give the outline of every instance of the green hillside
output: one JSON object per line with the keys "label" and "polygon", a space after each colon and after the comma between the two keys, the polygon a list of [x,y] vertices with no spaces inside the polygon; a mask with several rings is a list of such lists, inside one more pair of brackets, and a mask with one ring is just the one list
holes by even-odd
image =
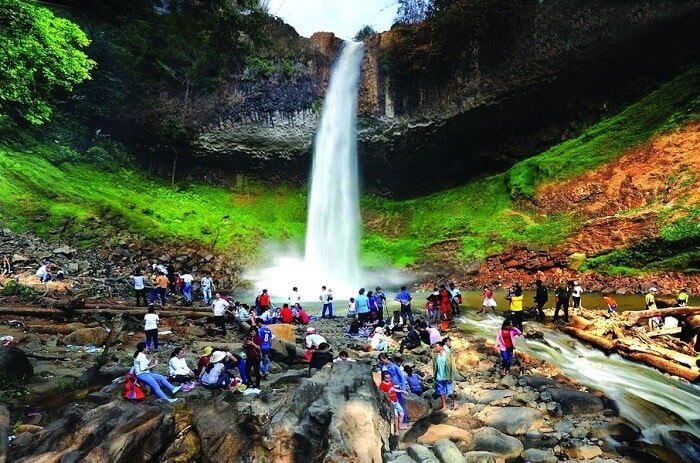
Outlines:
{"label": "green hillside", "polygon": [[[55,155],[56,150],[72,148],[29,142],[0,145],[0,219],[3,225],[18,231],[32,231],[40,235],[56,237],[57,233],[81,246],[94,245],[96,240],[122,230],[159,240],[208,244],[220,251],[257,258],[259,246],[264,240],[302,242],[305,226],[306,190],[258,184],[243,189],[181,184],[174,190],[163,180],[150,178],[133,169],[102,169],[87,162],[58,162]],[[664,132],[700,116],[700,67],[695,67],[621,112],[591,127],[579,136],[515,165],[508,172],[478,180],[460,187],[417,199],[397,201],[368,196],[361,199],[366,228],[362,244],[363,262],[373,266],[390,265],[405,266],[438,259],[441,246],[448,246],[464,261],[480,259],[518,243],[541,249],[561,243],[579,223],[570,215],[542,216],[532,208],[529,201],[538,185],[555,179],[578,174],[609,161],[626,150]],[[679,224],[669,223],[664,236],[674,237]],[[685,239],[693,239],[700,234],[696,228],[683,231]],[[100,228],[104,233],[98,236],[92,230]]]}

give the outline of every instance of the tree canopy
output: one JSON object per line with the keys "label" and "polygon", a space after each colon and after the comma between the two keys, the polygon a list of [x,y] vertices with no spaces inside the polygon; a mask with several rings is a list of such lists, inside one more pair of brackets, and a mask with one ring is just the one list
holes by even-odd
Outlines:
{"label": "tree canopy", "polygon": [[74,85],[90,78],[89,72],[96,64],[81,50],[89,45],[90,41],[77,25],[66,19],[57,17],[49,10],[21,0],[0,0],[0,60],[3,64],[0,68],[0,116],[20,117],[34,124],[41,124],[51,119],[52,111],[51,99],[57,90],[72,90]]}

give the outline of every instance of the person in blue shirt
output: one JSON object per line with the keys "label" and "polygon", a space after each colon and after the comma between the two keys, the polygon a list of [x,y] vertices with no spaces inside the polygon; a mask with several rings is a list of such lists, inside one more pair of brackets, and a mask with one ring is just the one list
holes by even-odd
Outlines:
{"label": "person in blue shirt", "polygon": [[401,315],[404,320],[409,320],[411,325],[415,324],[414,323],[414,318],[412,313],[411,304],[412,298],[410,294],[406,289],[406,286],[401,286],[401,290],[394,299],[399,302],[401,307]]}
{"label": "person in blue shirt", "polygon": [[425,391],[425,389],[421,381],[421,377],[416,374],[411,366],[405,366],[404,368],[406,379],[407,384],[410,391],[415,394],[420,395]]}
{"label": "person in blue shirt", "polygon": [[271,343],[274,336],[270,328],[263,324],[263,320],[257,317],[256,322],[261,342],[262,361],[261,366],[261,374],[263,378],[267,378],[269,374],[270,357],[271,349]]}
{"label": "person in blue shirt", "polygon": [[404,416],[403,423],[409,422],[406,411],[405,402],[403,398],[403,393],[407,391],[408,386],[404,375],[400,365],[402,361],[401,357],[394,357],[394,361],[390,360],[386,353],[380,353],[378,357],[380,371],[384,372],[385,371],[390,374],[396,390],[398,401],[404,410]]}
{"label": "person in blue shirt", "polygon": [[355,306],[358,318],[361,324],[363,325],[369,322],[370,314],[369,300],[365,293],[365,288],[360,288],[358,295],[355,299]]}
{"label": "person in blue shirt", "polygon": [[378,315],[380,319],[384,319],[384,309],[387,304],[387,298],[379,285],[375,289],[374,295],[378,311]]}

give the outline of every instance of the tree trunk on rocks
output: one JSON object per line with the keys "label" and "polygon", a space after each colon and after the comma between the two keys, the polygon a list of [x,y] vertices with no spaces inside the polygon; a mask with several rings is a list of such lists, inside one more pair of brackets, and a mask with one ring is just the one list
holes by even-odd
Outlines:
{"label": "tree trunk on rocks", "polygon": [[81,297],[73,298],[59,299],[55,299],[48,297],[44,296],[38,298],[37,302],[44,307],[51,308],[59,309],[66,312],[70,312],[74,310],[85,308],[85,299]]}
{"label": "tree trunk on rocks", "polygon": [[104,349],[101,355],[95,359],[94,364],[87,369],[80,378],[80,383],[87,387],[96,383],[100,374],[101,368],[109,361],[110,357],[109,351],[112,343],[116,341],[121,333],[121,329],[122,323],[120,323],[119,317],[115,317],[112,321],[110,331],[104,346]]}
{"label": "tree trunk on rocks", "polygon": [[680,307],[676,308],[672,308],[652,310],[631,311],[627,312],[627,320],[628,324],[633,325],[638,323],[640,319],[647,319],[652,317],[679,316],[684,316],[700,314],[700,307]]}

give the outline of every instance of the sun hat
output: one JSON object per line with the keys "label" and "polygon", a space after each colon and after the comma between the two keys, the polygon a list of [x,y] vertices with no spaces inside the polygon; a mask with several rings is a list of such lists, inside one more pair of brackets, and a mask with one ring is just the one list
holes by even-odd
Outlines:
{"label": "sun hat", "polygon": [[374,333],[380,334],[384,334],[384,329],[381,327],[376,327],[374,331]]}
{"label": "sun hat", "polygon": [[214,363],[220,362],[221,361],[226,357],[226,353],[222,351],[218,351],[214,352],[211,358],[211,362]]}
{"label": "sun hat", "polygon": [[306,333],[309,334],[314,334],[316,333],[316,329],[312,327],[308,327],[306,330]]}
{"label": "sun hat", "polygon": [[210,346],[206,346],[203,350],[203,354],[204,356],[208,356],[212,354],[213,348]]}
{"label": "sun hat", "polygon": [[658,291],[657,288],[653,287],[650,287],[649,290],[651,292],[656,292]]}

